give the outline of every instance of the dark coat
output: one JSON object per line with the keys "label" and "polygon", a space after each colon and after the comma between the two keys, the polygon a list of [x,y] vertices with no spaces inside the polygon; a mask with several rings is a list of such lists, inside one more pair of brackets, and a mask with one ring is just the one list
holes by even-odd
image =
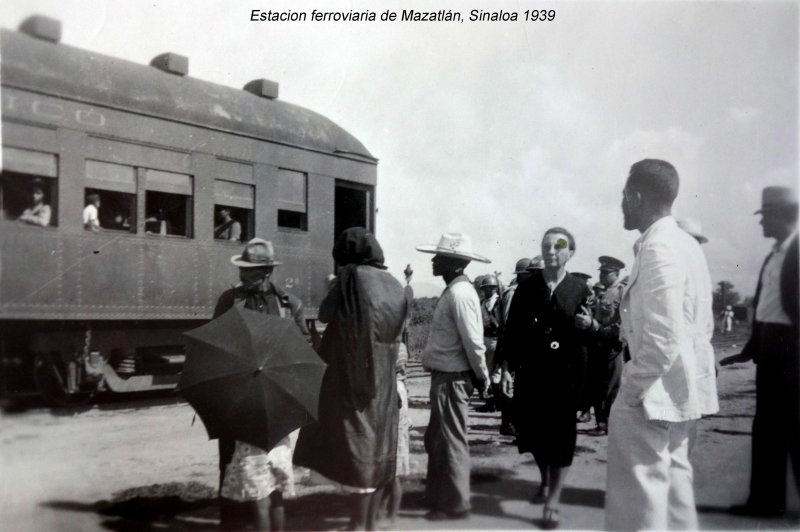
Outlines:
{"label": "dark coat", "polygon": [[[783,309],[788,315],[796,331],[800,331],[800,285],[800,272],[797,267],[800,260],[800,242],[796,235],[788,248],[781,271],[780,285],[781,289],[781,302]],[[760,344],[761,326],[755,319],[755,312],[757,308],[762,288],[762,278],[764,270],[771,255],[770,253],[765,259],[760,270],[758,282],[753,305],[753,324],[751,336],[742,352],[757,364],[761,348]]]}
{"label": "dark coat", "polygon": [[519,285],[513,298],[503,339],[503,352],[510,369],[516,372],[513,401],[514,423],[518,433],[517,441],[520,452],[533,452],[537,462],[550,465],[563,466],[571,464],[576,442],[575,416],[581,392],[581,376],[583,360],[581,349],[586,340],[586,334],[576,328],[574,320],[582,305],[586,304],[590,291],[583,280],[568,274],[551,295],[542,273],[538,271]]}

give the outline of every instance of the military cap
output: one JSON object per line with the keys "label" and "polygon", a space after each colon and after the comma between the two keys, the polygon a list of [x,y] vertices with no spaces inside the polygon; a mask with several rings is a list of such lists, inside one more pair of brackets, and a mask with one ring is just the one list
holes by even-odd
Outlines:
{"label": "military cap", "polygon": [[514,274],[526,273],[528,269],[531,265],[531,259],[527,258],[522,258],[517,261],[515,268]]}
{"label": "military cap", "polygon": [[530,272],[537,269],[544,269],[544,261],[541,255],[538,255],[531,259],[530,267],[529,265],[526,271]]}
{"label": "military cap", "polygon": [[612,270],[617,271],[622,270],[625,266],[624,262],[620,261],[620,260],[613,257],[607,256],[600,256],[598,260],[599,260],[600,264],[600,270]]}
{"label": "military cap", "polygon": [[579,278],[585,281],[588,281],[591,277],[591,275],[585,273],[577,272],[570,272],[572,276],[578,277]]}

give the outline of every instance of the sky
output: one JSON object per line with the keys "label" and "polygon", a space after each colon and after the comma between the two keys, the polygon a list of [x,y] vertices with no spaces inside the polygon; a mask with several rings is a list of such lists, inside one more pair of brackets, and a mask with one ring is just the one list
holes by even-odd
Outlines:
{"label": "sky", "polygon": [[[319,0],[243,2],[6,0],[0,4],[0,26],[14,30],[28,14],[44,14],[63,21],[63,43],[145,64],[164,51],[189,56],[189,76],[238,88],[251,79],[266,78],[280,82],[280,98],[323,114],[357,137],[378,160],[376,232],[391,271],[400,278],[407,263],[413,268],[417,295],[431,295],[444,284],[431,275],[430,255],[414,251],[417,244],[435,244],[444,231],[470,234],[475,252],[492,258],[492,265],[472,263],[466,271],[471,276],[498,270],[509,283],[516,259],[538,255],[542,233],[551,226],[563,226],[574,233],[578,249],[566,269],[590,273],[597,281],[598,255],[613,255],[631,266],[637,232],[623,230],[620,195],[631,164],[643,158],[660,158],[674,163],[681,177],[681,189],[673,211],[677,218],[691,217],[700,222],[710,242],[704,246],[713,282],[729,280],[743,296],[754,293],[759,268],[772,243],[763,237],[756,215],[763,186],[798,184],[798,2],[606,2]],[[412,10],[452,9],[461,12],[464,22],[250,22],[251,9],[288,11]],[[517,22],[469,22],[471,9],[518,13]],[[556,9],[554,21],[525,22],[524,11],[533,8]]]}

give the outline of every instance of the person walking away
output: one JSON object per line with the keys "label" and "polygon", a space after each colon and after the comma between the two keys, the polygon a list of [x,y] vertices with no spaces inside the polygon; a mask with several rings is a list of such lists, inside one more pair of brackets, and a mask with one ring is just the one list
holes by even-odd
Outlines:
{"label": "person walking away", "polygon": [[625,229],[641,232],[634,246],[635,260],[620,304],[621,338],[627,344],[631,359],[624,366],[619,394],[612,407],[609,422],[608,465],[606,496],[606,528],[610,530],[672,529],[698,529],[689,450],[690,435],[697,418],[718,411],[714,353],[710,342],[713,334],[712,287],[706,260],[698,242],[679,227],[671,214],[671,207],[678,193],[679,177],[674,167],[664,160],[645,159],[632,166],[623,191],[622,207]]}
{"label": "person walking away", "polygon": [[[533,502],[544,502],[541,526],[548,530],[560,525],[560,497],[569,468],[572,464],[576,443],[576,411],[581,392],[581,348],[584,342],[584,333],[578,328],[575,317],[582,307],[586,305],[591,293],[586,281],[567,272],[566,266],[576,250],[575,238],[566,228],[554,227],[546,231],[541,241],[544,269],[533,272],[530,278],[520,283],[514,295],[503,340],[503,366],[502,381],[504,393],[512,397],[514,409],[513,421],[517,432],[517,445],[520,453],[532,452],[539,469],[541,481]],[[511,392],[512,370],[515,374],[513,397]]]}
{"label": "person walking away", "polygon": [[[247,443],[225,438],[219,438],[220,497],[221,522],[223,527],[237,529],[248,523],[259,530],[284,530],[284,510],[283,495],[294,493],[294,481],[292,465],[292,452],[290,436],[286,436],[269,452]],[[236,304],[257,312],[294,320],[301,333],[307,336],[308,332],[304,324],[302,303],[298,298],[280,288],[270,280],[273,268],[282,264],[276,260],[272,243],[259,238],[254,238],[248,242],[242,254],[231,257],[231,263],[239,268],[240,284],[220,295],[214,311],[214,318],[223,314]]]}
{"label": "person walking away", "polygon": [[467,234],[447,233],[442,235],[437,245],[418,246],[416,250],[434,254],[432,261],[433,275],[442,277],[447,286],[438,301],[434,311],[430,336],[422,355],[423,367],[431,372],[430,402],[431,406],[430,420],[424,438],[428,461],[426,484],[426,499],[430,509],[425,518],[431,520],[464,519],[470,514],[470,460],[467,433],[469,399],[475,386],[485,393],[488,389],[489,379],[484,353],[483,330],[479,298],[463,271],[472,260],[488,264],[490,260],[472,251],[472,240]]}
{"label": "person walking away", "polygon": [[762,193],[761,221],[764,237],[775,239],[775,245],[763,264],[759,277],[754,303],[755,313],[751,336],[741,353],[724,358],[720,362],[721,367],[752,360],[756,365],[756,411],[753,423],[750,488],[749,496],[745,504],[731,507],[734,514],[764,517],[784,515],[786,504],[786,477],[789,460],[792,465],[795,485],[800,493],[800,373],[798,358],[800,329],[798,325],[800,312],[798,300],[798,204],[796,192],[792,188],[772,186],[765,188]]}
{"label": "person walking away", "polygon": [[311,469],[338,484],[349,495],[351,506],[349,529],[374,530],[383,490],[390,487],[396,475],[397,438],[399,418],[397,402],[396,366],[407,309],[404,287],[385,269],[383,250],[374,235],[362,227],[351,227],[340,234],[335,243],[332,255],[339,269],[327,295],[320,305],[319,320],[328,324],[321,339],[319,354],[328,365],[321,385],[318,421],[301,429],[294,458],[295,464]]}

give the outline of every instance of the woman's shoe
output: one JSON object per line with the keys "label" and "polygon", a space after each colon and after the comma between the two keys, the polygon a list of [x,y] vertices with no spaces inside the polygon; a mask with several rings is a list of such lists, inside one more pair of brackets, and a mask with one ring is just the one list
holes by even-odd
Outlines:
{"label": "woman's shoe", "polygon": [[559,509],[545,506],[543,510],[542,528],[546,530],[552,530],[558,528],[560,523],[559,514]]}

